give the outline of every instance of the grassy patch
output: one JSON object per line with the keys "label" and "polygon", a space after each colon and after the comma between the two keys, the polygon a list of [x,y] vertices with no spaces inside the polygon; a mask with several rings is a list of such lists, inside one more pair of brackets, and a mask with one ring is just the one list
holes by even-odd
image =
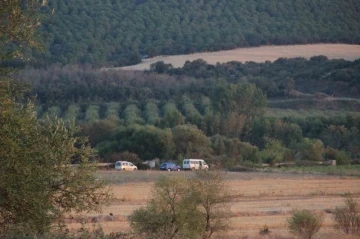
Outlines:
{"label": "grassy patch", "polygon": [[331,166],[296,166],[280,168],[276,168],[266,169],[267,171],[272,172],[277,172],[298,173],[307,173],[332,175],[341,176],[351,176],[360,177],[360,165],[341,165],[333,167]]}
{"label": "grassy patch", "polygon": [[360,116],[360,112],[355,112],[336,110],[328,110],[308,109],[300,109],[296,110],[292,109],[269,108],[268,108],[265,113],[265,116],[270,117],[276,118],[291,117],[297,118],[316,117],[324,117],[326,118],[339,116],[343,116],[349,113],[354,114],[358,116]]}
{"label": "grassy patch", "polygon": [[109,171],[100,171],[96,174],[98,174],[98,178],[100,178],[112,184],[138,183],[141,182],[155,182],[161,177],[166,175],[171,176],[179,175],[189,177],[193,177],[194,173],[193,172],[189,172],[181,171],[179,172],[175,171],[173,172],[153,170],[155,171],[148,170],[146,171],[141,170],[135,171],[118,171],[113,170]]}

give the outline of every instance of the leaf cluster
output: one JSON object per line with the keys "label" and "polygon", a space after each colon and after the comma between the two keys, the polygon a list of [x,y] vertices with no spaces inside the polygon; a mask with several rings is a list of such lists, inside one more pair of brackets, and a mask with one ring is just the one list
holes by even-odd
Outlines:
{"label": "leaf cluster", "polygon": [[[104,203],[108,202],[110,195],[104,186],[104,182],[97,180],[93,174],[96,169],[94,163],[90,160],[93,155],[93,150],[85,144],[86,139],[74,136],[78,129],[73,123],[68,125],[57,119],[37,120],[34,113],[34,105],[30,102],[21,105],[13,98],[7,89],[2,87],[1,91],[0,116],[0,157],[1,161],[0,168],[0,235],[32,235],[45,233],[50,230],[52,226],[61,223],[64,215],[73,211],[98,211]],[[70,164],[74,162],[79,162],[75,165]]]}

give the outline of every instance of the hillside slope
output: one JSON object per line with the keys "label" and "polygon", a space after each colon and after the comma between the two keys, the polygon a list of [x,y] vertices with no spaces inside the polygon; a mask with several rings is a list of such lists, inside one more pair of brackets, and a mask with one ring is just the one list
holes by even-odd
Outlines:
{"label": "hillside slope", "polygon": [[323,42],[334,43],[360,43],[360,1],[356,0],[295,0],[291,1],[285,0],[202,0],[198,1],[180,0],[120,0],[89,0],[85,1],[67,0],[49,0],[47,6],[42,7],[42,13],[47,16],[41,29],[44,39],[45,47],[51,50],[42,55],[34,57],[35,62],[42,65],[57,62],[65,64],[72,63],[87,63],[118,66],[134,64],[141,61],[141,55],[156,56],[156,55],[185,54],[196,52],[225,50],[242,47],[265,45],[302,44]]}

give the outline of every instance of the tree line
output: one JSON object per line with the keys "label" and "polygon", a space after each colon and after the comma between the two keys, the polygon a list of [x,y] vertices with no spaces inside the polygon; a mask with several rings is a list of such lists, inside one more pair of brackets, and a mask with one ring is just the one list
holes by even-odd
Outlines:
{"label": "tree line", "polygon": [[101,71],[89,65],[70,65],[66,66],[54,65],[42,69],[28,68],[24,69],[19,76],[22,82],[32,85],[32,93],[37,96],[37,101],[45,110],[53,105],[60,106],[64,110],[71,104],[113,102],[111,101],[126,102],[134,102],[143,103],[150,100],[179,102],[188,97],[200,103],[202,96],[211,97],[218,86],[232,84],[253,84],[265,94],[269,101],[284,99],[320,99],[326,97],[347,97],[358,98],[360,90],[360,60],[351,61],[341,60],[330,60],[323,56],[315,56],[308,60],[304,58],[280,58],[273,62],[258,63],[250,62],[243,63],[239,62],[231,62],[212,65],[201,59],[185,63],[183,67],[175,68],[171,65],[160,62],[153,64],[148,72],[132,71],[119,71],[115,70]]}

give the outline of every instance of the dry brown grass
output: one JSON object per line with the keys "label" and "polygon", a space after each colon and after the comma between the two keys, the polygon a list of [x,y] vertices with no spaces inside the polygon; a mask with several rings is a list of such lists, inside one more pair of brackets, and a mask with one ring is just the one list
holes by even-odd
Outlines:
{"label": "dry brown grass", "polygon": [[360,45],[336,44],[313,44],[309,45],[299,45],[277,46],[266,46],[247,48],[242,48],[226,51],[212,52],[198,53],[186,55],[162,56],[146,59],[142,63],[132,66],[122,67],[116,69],[133,70],[145,70],[150,68],[150,65],[158,61],[163,61],[171,64],[175,67],[182,67],[187,60],[192,61],[198,59],[203,59],[210,64],[222,63],[232,61],[238,61],[242,62],[251,61],[257,62],[274,61],[279,58],[282,57],[288,58],[301,57],[309,58],[316,55],[324,55],[331,59],[339,59],[354,60],[360,57]]}
{"label": "dry brown grass", "polygon": [[[227,238],[264,238],[295,238],[287,232],[285,221],[294,210],[306,209],[325,212],[325,219],[323,227],[315,238],[344,238],[351,239],[355,237],[348,237],[333,229],[332,211],[335,207],[343,204],[344,195],[352,194],[356,200],[360,200],[360,179],[358,178],[317,175],[304,175],[257,173],[227,173],[226,178],[233,195],[231,207],[231,228]],[[89,226],[96,222],[101,224],[105,232],[123,231],[130,230],[127,218],[135,209],[145,205],[155,180],[165,173],[159,172],[152,172],[152,180],[146,176],[146,182],[137,182],[137,177],[141,178],[143,172],[138,172],[131,174],[117,174],[121,183],[117,184],[113,183],[112,187],[116,200],[100,214],[75,215],[75,220],[68,221],[69,228],[78,229],[84,221]],[[259,231],[267,225],[270,230],[270,236],[260,236]],[[121,177],[132,178],[134,182],[124,183]],[[191,172],[180,174],[191,176]],[[106,175],[117,175],[107,172]],[[169,175],[177,175],[176,171]]]}

